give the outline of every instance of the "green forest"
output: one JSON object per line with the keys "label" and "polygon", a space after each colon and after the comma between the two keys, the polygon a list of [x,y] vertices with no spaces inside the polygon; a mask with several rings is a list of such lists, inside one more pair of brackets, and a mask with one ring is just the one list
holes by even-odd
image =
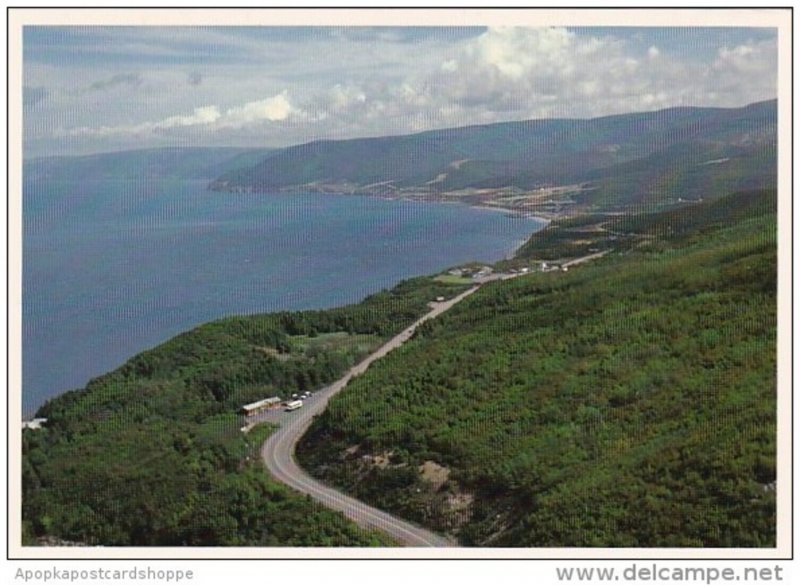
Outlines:
{"label": "green forest", "polygon": [[361,530],[351,522],[270,479],[260,462],[259,450],[270,429],[261,425],[247,435],[241,434],[242,418],[237,412],[243,404],[271,395],[285,396],[331,382],[366,354],[374,341],[391,336],[427,311],[427,302],[438,296],[452,297],[465,287],[442,284],[425,277],[405,281],[390,291],[382,291],[355,305],[328,310],[229,318],[201,326],[133,358],[117,370],[91,381],[85,388],[52,399],[35,414],[48,419],[44,429],[23,433],[23,544],[34,545],[46,538],[86,545],[133,546],[252,546],[387,546],[385,537]]}
{"label": "green forest", "polygon": [[[533,237],[506,266],[520,266],[602,250],[608,255],[570,271],[537,272],[488,284],[443,315],[420,326],[412,340],[374,364],[334,398],[298,447],[298,460],[311,473],[376,506],[455,537],[464,546],[653,547],[769,547],[775,545],[776,415],[776,191],[747,191],[659,213],[624,216],[596,215],[557,221]],[[36,545],[51,539],[85,545],[130,546],[391,546],[385,537],[371,533],[272,480],[261,465],[258,449],[272,429],[264,424],[243,435],[240,406],[263,397],[316,389],[333,381],[368,352],[425,313],[432,298],[455,296],[471,285],[462,279],[420,276],[345,308],[225,318],[199,327],[135,357],[116,370],[43,405],[35,415],[49,419],[43,429],[23,433],[23,544]]]}
{"label": "green forest", "polygon": [[[447,313],[418,329],[414,339],[376,364],[333,400],[299,445],[298,460],[315,475],[372,504],[456,537],[466,546],[603,547],[773,547],[776,541],[776,192],[771,190],[740,193],[668,212],[607,221],[604,228],[623,234],[613,254],[569,272],[539,273],[488,285]],[[545,229],[522,250],[522,258],[539,258],[534,240],[551,238]],[[578,221],[555,227],[555,232],[582,224]]]}

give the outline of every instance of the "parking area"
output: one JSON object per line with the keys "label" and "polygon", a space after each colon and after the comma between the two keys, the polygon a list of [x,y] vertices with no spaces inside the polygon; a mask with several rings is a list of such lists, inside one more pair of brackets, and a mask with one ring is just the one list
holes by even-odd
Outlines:
{"label": "parking area", "polygon": [[282,421],[289,419],[295,415],[296,411],[287,411],[286,403],[298,400],[303,401],[303,409],[308,406],[317,402],[327,389],[327,387],[320,390],[307,394],[298,394],[286,399],[278,406],[244,418],[244,425],[249,426],[264,422],[280,425]]}

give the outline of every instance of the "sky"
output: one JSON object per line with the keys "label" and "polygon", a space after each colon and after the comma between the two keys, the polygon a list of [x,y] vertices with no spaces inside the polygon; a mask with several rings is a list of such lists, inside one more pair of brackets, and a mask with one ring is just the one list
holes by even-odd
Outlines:
{"label": "sky", "polygon": [[615,28],[504,27],[151,27],[27,26],[23,33],[23,117],[25,157],[85,153],[166,146],[223,146],[278,147],[318,140],[414,133],[430,129],[538,118],[585,118],[678,106],[734,107],[777,97],[777,31],[769,28]]}

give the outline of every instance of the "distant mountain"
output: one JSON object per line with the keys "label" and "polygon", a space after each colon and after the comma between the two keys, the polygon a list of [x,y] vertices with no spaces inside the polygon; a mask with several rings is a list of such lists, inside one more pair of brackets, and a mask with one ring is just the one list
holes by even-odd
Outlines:
{"label": "distant mountain", "polygon": [[[734,109],[685,107],[589,119],[556,119],[501,123],[431,131],[411,135],[332,141],[316,141],[279,150],[253,165],[230,170],[213,182],[212,187],[219,190],[246,191],[304,190],[436,197],[456,193],[470,197],[478,190],[511,190],[515,193],[566,186],[572,203],[595,204],[605,207],[644,203],[658,203],[677,198],[700,198],[713,187],[718,192],[775,185],[777,105],[776,99]],[[489,203],[514,207],[498,199]]]}
{"label": "distant mountain", "polygon": [[24,174],[26,179],[73,179],[77,177],[86,180],[117,179],[168,178],[210,180],[231,169],[250,166],[263,160],[273,151],[267,148],[193,147],[172,147],[105,153],[82,156],[60,156],[36,158],[24,161]]}

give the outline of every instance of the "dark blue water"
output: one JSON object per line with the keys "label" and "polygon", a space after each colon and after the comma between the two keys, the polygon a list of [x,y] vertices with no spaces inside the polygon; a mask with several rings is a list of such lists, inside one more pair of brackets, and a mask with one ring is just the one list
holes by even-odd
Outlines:
{"label": "dark blue water", "polygon": [[464,206],[329,195],[246,195],[208,192],[203,181],[38,181],[24,185],[23,330],[23,411],[29,414],[49,397],[85,385],[90,378],[113,369],[132,356],[198,324],[227,315],[291,309],[322,308],[353,302],[409,276],[427,274],[470,260],[495,261],[506,256],[543,223]]}

